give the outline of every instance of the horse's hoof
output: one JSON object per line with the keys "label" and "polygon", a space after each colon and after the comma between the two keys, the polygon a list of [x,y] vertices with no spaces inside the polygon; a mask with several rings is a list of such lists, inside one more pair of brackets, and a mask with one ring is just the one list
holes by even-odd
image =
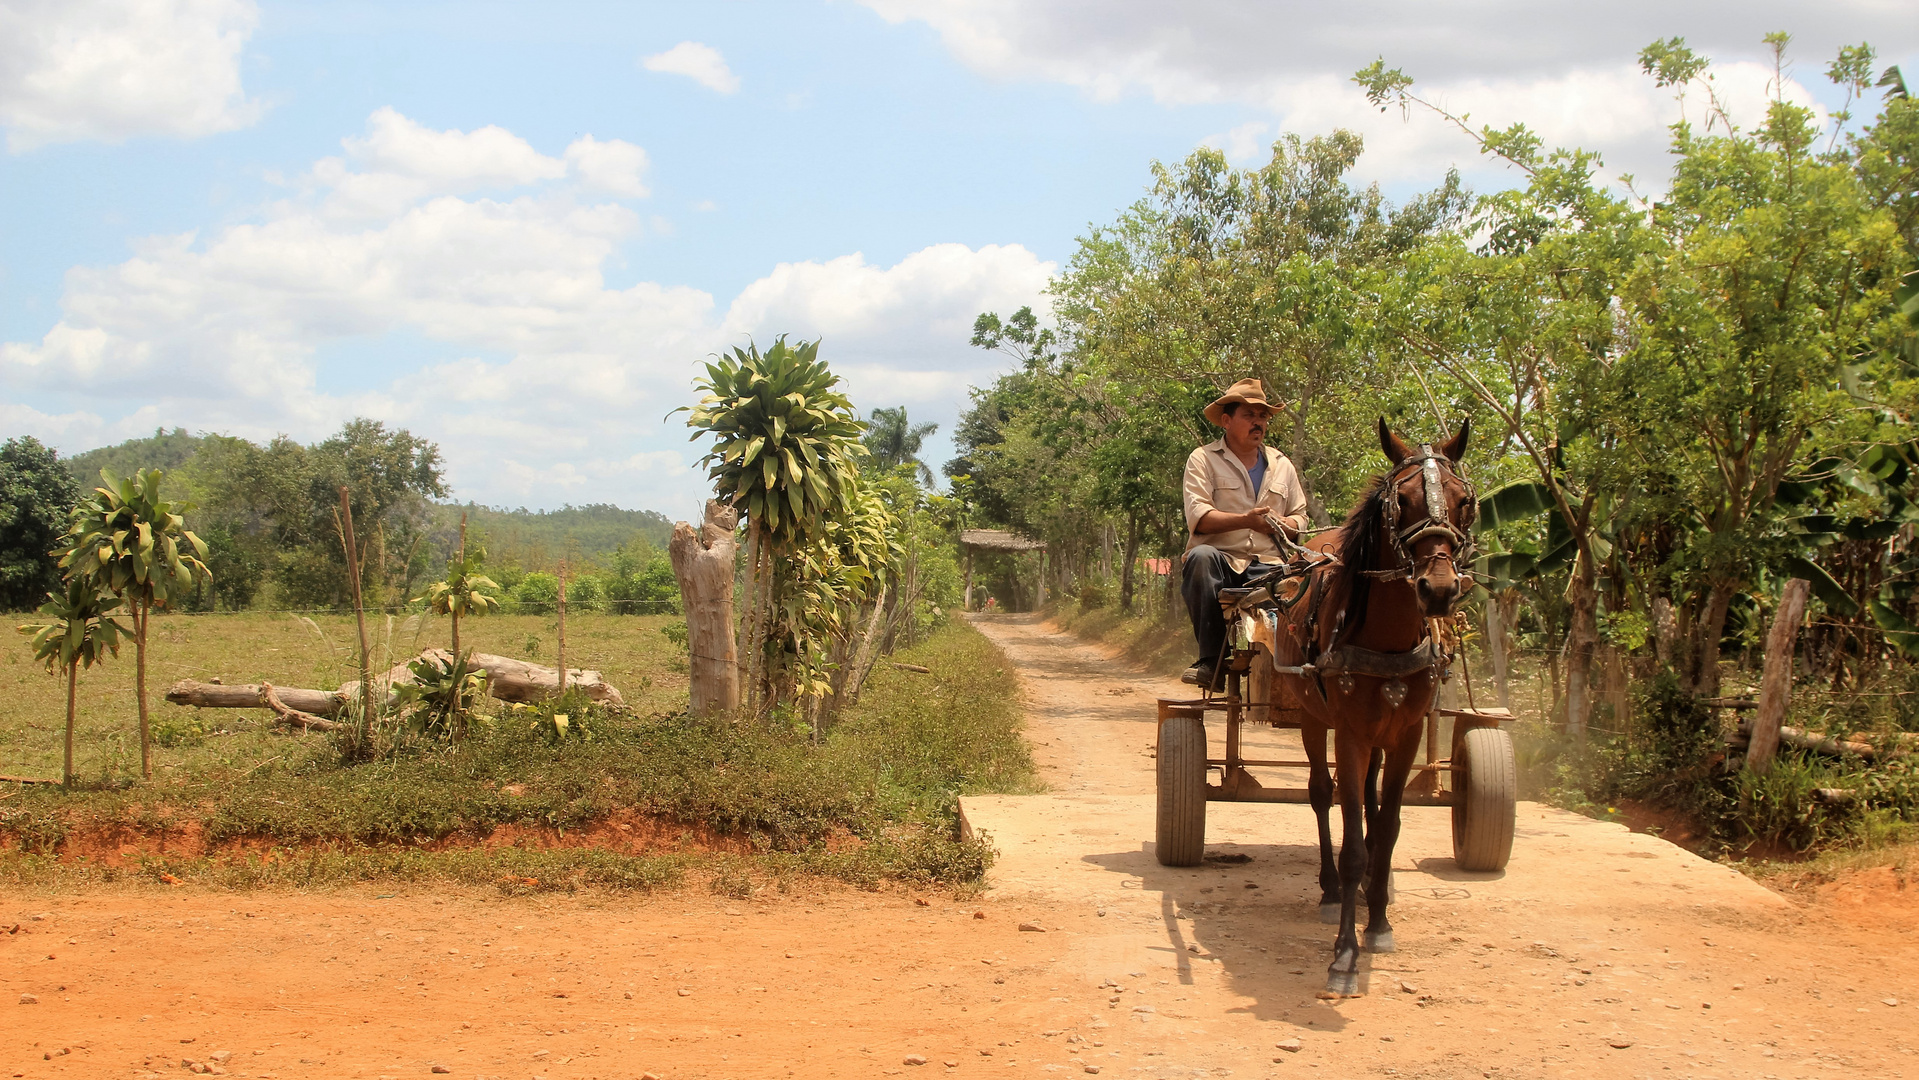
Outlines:
{"label": "horse's hoof", "polygon": [[1337,903],[1322,903],[1319,908],[1319,919],[1322,924],[1335,925],[1340,924],[1343,913],[1342,905]]}
{"label": "horse's hoof", "polygon": [[1329,970],[1326,988],[1316,996],[1322,999],[1360,996],[1358,972],[1341,972]]}
{"label": "horse's hoof", "polygon": [[1390,953],[1395,951],[1395,945],[1392,931],[1390,929],[1376,932],[1369,930],[1364,933],[1364,947],[1366,951],[1376,953]]}

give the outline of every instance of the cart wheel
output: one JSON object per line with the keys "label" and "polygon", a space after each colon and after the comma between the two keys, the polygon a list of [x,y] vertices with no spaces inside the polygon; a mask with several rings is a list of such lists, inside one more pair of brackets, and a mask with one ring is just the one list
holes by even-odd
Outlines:
{"label": "cart wheel", "polygon": [[1160,724],[1156,758],[1157,780],[1156,858],[1160,864],[1168,866],[1195,866],[1203,861],[1206,806],[1206,737],[1203,722],[1198,716],[1170,716]]}
{"label": "cart wheel", "polygon": [[1514,752],[1510,734],[1497,728],[1477,728],[1467,731],[1461,743],[1459,759],[1453,763],[1452,823],[1454,855],[1460,869],[1469,871],[1503,871],[1510,858],[1515,830],[1517,785]]}

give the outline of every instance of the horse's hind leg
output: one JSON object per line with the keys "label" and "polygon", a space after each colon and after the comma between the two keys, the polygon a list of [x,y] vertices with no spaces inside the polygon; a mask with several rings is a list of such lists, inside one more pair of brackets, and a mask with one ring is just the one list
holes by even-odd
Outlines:
{"label": "horse's hind leg", "polygon": [[1335,864],[1329,817],[1334,795],[1334,784],[1327,765],[1326,729],[1302,723],[1301,734],[1310,768],[1308,786],[1309,799],[1316,818],[1320,853],[1320,921],[1331,925],[1339,921],[1340,889],[1339,872]]}
{"label": "horse's hind leg", "polygon": [[1404,745],[1393,748],[1387,756],[1381,775],[1381,801],[1370,840],[1371,873],[1367,883],[1368,921],[1364,936],[1365,950],[1372,952],[1392,952],[1395,948],[1392,929],[1386,913],[1391,897],[1392,855],[1400,832],[1405,784],[1419,746],[1417,728]]}
{"label": "horse's hind leg", "polygon": [[1334,958],[1329,967],[1325,996],[1353,996],[1359,993],[1358,959],[1359,944],[1356,926],[1358,887],[1367,870],[1369,859],[1364,834],[1364,764],[1368,748],[1347,733],[1336,733],[1335,741],[1338,778],[1337,785],[1343,820],[1343,838],[1338,861],[1340,884],[1340,928],[1334,944]]}

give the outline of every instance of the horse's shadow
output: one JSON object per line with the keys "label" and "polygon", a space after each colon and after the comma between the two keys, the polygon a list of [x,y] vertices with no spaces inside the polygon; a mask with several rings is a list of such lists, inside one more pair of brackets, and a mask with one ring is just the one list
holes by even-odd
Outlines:
{"label": "horse's shadow", "polygon": [[[1167,944],[1153,947],[1170,956],[1179,983],[1190,986],[1206,964],[1217,964],[1232,990],[1251,1002],[1237,1009],[1258,1019],[1292,1024],[1304,1031],[1342,1031],[1352,1022],[1332,1003],[1316,997],[1325,985],[1337,927],[1319,922],[1318,845],[1289,843],[1253,844],[1209,843],[1203,864],[1189,868],[1161,866],[1149,840],[1134,850],[1084,855],[1081,861],[1140,881],[1126,886],[1159,896],[1159,921]],[[1471,899],[1470,883],[1504,876],[1458,871],[1452,859],[1419,859],[1419,873],[1450,883],[1438,889],[1401,881],[1402,894],[1419,896],[1423,902]],[[1416,996],[1401,989],[1420,980],[1401,980],[1410,967],[1398,954],[1364,954],[1361,965],[1360,992],[1373,996],[1390,995],[1412,1007]]]}

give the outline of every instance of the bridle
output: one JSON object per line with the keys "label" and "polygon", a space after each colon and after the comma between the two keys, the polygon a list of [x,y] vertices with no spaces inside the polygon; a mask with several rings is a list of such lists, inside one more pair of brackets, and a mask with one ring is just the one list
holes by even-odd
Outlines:
{"label": "bridle", "polygon": [[[1476,549],[1471,532],[1479,507],[1474,486],[1450,459],[1434,450],[1430,444],[1421,444],[1419,453],[1401,462],[1386,479],[1379,492],[1385,525],[1397,565],[1385,570],[1360,570],[1364,575],[1375,580],[1415,580],[1426,564],[1445,557],[1470,586],[1472,579],[1468,568],[1475,561]],[[1417,469],[1421,472],[1426,516],[1401,527],[1398,488],[1409,470]],[[1455,525],[1447,508],[1442,471],[1463,483],[1466,493],[1460,522]],[[1436,535],[1452,540],[1451,549],[1441,548],[1421,561],[1413,551],[1421,540]]]}

